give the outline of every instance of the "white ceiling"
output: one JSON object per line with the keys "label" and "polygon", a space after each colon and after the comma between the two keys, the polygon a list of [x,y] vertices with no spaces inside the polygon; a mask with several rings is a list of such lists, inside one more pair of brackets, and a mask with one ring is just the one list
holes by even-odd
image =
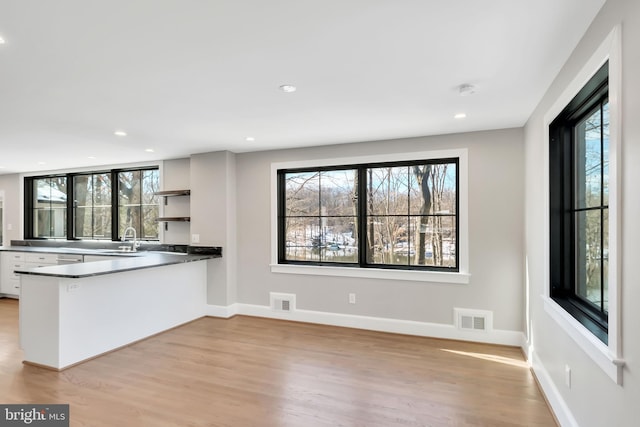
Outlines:
{"label": "white ceiling", "polygon": [[[0,45],[0,173],[39,171],[185,157],[194,153],[224,150],[239,152],[474,131],[522,126],[602,5],[602,0],[100,0],[0,0],[0,35],[6,42]],[[459,97],[458,86],[472,83],[478,90],[473,96]],[[285,83],[299,87],[296,93],[284,93],[277,88]],[[129,136],[116,137],[114,130],[125,130]],[[460,111],[467,114],[467,119],[453,119]]]}

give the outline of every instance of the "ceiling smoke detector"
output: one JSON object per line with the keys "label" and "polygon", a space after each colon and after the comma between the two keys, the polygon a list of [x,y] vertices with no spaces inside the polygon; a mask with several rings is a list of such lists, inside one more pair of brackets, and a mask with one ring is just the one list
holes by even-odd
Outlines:
{"label": "ceiling smoke detector", "polygon": [[468,96],[474,94],[476,91],[476,87],[470,84],[463,84],[458,87],[460,97],[461,96]]}

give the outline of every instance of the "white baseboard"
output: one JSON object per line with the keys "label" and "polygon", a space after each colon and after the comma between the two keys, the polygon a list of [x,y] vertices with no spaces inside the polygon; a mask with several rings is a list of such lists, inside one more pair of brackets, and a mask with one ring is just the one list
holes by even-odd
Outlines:
{"label": "white baseboard", "polygon": [[533,349],[529,351],[530,357],[529,361],[542,390],[558,421],[561,427],[580,427],[559,391],[543,364]]}
{"label": "white baseboard", "polygon": [[228,306],[210,305],[206,305],[205,310],[205,316],[224,318],[229,318],[237,314],[237,304],[233,304]]}
{"label": "white baseboard", "polygon": [[228,318],[236,314],[321,324],[403,334],[427,337],[450,339],[522,347],[524,340],[524,334],[519,331],[494,330],[488,331],[464,331],[456,328],[452,325],[374,317],[337,313],[323,312],[298,309],[293,312],[287,313],[273,311],[269,306],[236,303],[227,307],[208,305],[207,316]]}

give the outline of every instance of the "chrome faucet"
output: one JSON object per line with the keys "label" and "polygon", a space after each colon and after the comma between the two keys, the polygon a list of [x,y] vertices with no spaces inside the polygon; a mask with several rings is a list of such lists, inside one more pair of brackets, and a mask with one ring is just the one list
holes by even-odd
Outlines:
{"label": "chrome faucet", "polygon": [[[137,241],[136,232],[135,228],[131,227],[127,227],[124,231],[122,239],[122,242],[126,242],[128,232],[132,230],[133,238],[132,243],[130,251],[135,253],[139,244]],[[122,247],[120,248],[124,248],[126,247]]]}

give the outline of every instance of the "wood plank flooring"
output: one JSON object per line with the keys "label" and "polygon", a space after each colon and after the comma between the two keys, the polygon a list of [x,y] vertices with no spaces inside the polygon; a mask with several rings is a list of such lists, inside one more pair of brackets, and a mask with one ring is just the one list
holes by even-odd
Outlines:
{"label": "wood plank flooring", "polygon": [[192,426],[267,427],[360,426],[364,427],[429,426],[557,426],[518,348],[424,338],[240,316],[230,319],[204,318],[69,369],[60,373],[22,364],[22,354],[18,346],[18,301],[0,298],[0,403],[70,403],[71,426]]}

